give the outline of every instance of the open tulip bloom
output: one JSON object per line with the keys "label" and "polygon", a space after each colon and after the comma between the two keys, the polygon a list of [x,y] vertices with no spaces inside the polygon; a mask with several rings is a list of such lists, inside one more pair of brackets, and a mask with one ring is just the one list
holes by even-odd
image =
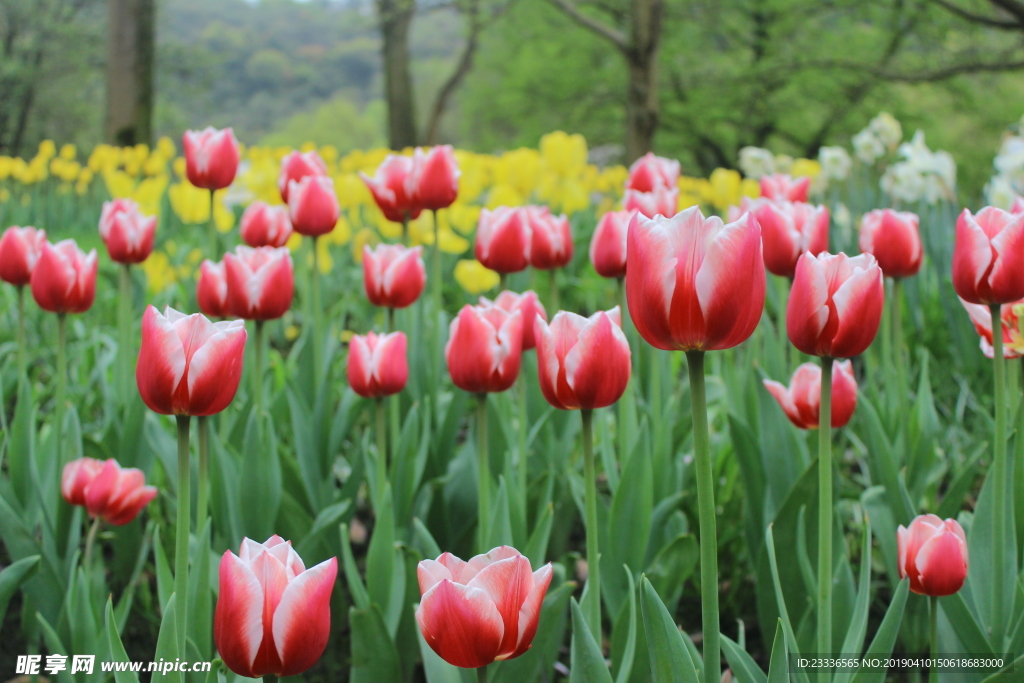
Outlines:
{"label": "open tulip bloom", "polygon": [[[1016,359],[1024,356],[1024,333],[1020,314],[1024,312],[1024,300],[1001,305],[1000,312],[1003,356],[1007,359]],[[992,332],[992,317],[989,307],[977,304],[972,304],[960,299],[961,303],[964,307],[980,338],[980,348],[986,357],[993,358],[994,350]]]}
{"label": "open tulip bloom", "polygon": [[[778,403],[792,423],[800,429],[810,430],[819,428],[821,388],[821,367],[813,363],[802,363],[792,376],[788,387],[776,381],[763,379],[764,386]],[[853,415],[857,402],[857,385],[851,361],[833,361],[832,406],[831,428],[840,428],[846,425]]]}
{"label": "open tulip bloom", "polygon": [[657,185],[648,193],[632,189],[626,189],[623,200],[623,210],[630,211],[636,211],[648,218],[652,218],[656,216],[671,217],[676,214],[678,204],[679,190],[676,186],[668,187]]}
{"label": "open tulip bloom", "polygon": [[535,348],[536,344],[534,332],[534,320],[541,319],[547,322],[547,314],[543,305],[539,300],[535,292],[531,290],[518,294],[509,290],[503,290],[493,302],[485,297],[480,297],[479,302],[482,307],[495,306],[510,314],[519,311],[522,316],[522,351],[527,351]]}
{"label": "open tulip bloom", "polygon": [[155,487],[145,485],[145,477],[141,470],[134,468],[122,468],[113,458],[103,461],[90,458],[80,458],[65,465],[62,474],[61,491],[65,501],[72,505],[84,506],[91,517],[100,519],[112,525],[123,525],[133,520],[138,514],[158,493]]}
{"label": "open tulip bloom", "polygon": [[767,270],[776,275],[792,279],[800,256],[805,253],[817,254],[827,250],[829,243],[829,213],[827,208],[796,201],[763,199],[752,200],[743,198],[742,209],[753,213],[761,227],[764,259]]}

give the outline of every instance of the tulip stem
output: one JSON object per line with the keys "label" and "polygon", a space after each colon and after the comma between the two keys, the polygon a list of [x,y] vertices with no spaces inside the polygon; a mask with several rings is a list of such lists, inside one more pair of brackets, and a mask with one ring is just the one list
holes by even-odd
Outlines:
{"label": "tulip stem", "polygon": [[175,571],[174,582],[176,598],[176,615],[179,652],[186,652],[186,637],[188,573],[190,518],[190,476],[189,435],[190,417],[186,415],[177,415],[178,464],[176,540],[175,549]]}
{"label": "tulip stem", "polygon": [[210,248],[209,257],[212,261],[218,257],[218,240],[215,216],[215,192],[212,188],[209,192],[209,211],[208,226],[209,248]]}
{"label": "tulip stem", "polygon": [[997,634],[1005,634],[1005,619],[1004,615],[1006,563],[1005,557],[1007,490],[1008,485],[1007,474],[1006,434],[1007,430],[1006,383],[1001,314],[1001,306],[993,303],[990,307],[992,319],[992,327],[995,404],[995,422],[994,449],[992,471],[994,490],[994,509],[993,570],[994,577],[992,594],[993,606],[993,620],[992,633]]}
{"label": "tulip stem", "polygon": [[519,482],[521,507],[523,518],[523,527],[524,533],[528,528],[527,520],[528,516],[528,477],[527,428],[528,422],[526,373],[520,373],[517,379],[518,399],[517,421],[518,443],[517,453],[518,477]]}
{"label": "tulip stem", "polygon": [[255,333],[254,337],[255,353],[254,386],[253,390],[254,394],[254,404],[258,409],[262,407],[263,391],[264,359],[264,320],[255,320]]}
{"label": "tulip stem", "polygon": [[487,665],[476,668],[476,675],[478,683],[487,683],[488,679]]}
{"label": "tulip stem", "polygon": [[201,532],[203,525],[207,519],[208,499],[209,440],[209,418],[201,415],[198,419],[198,474],[197,493],[196,526],[197,532]]}
{"label": "tulip stem", "polygon": [[549,270],[550,290],[550,300],[552,311],[550,315],[554,316],[560,309],[560,305],[559,290],[557,280],[557,268],[553,268]]}
{"label": "tulip stem", "polygon": [[321,288],[319,268],[318,245],[319,237],[312,237],[312,261],[311,284],[313,315],[314,320],[312,337],[313,343],[314,379],[317,396],[323,383],[323,337],[322,322],[323,318],[321,306]]}
{"label": "tulip stem", "polygon": [[587,625],[597,642],[601,643],[601,593],[598,538],[599,534],[597,504],[596,471],[593,447],[593,432],[592,427],[593,411],[589,409],[581,409],[585,492],[585,518],[587,571],[587,599],[585,604]]}
{"label": "tulip stem", "polygon": [[83,566],[88,570],[90,563],[92,552],[101,522],[101,518],[97,516],[94,519],[88,531],[83,558]]}
{"label": "tulip stem", "polygon": [[18,359],[19,377],[26,373],[26,346],[25,323],[25,293],[24,295],[25,285],[17,287],[18,328]]}
{"label": "tulip stem", "polygon": [[488,431],[487,393],[480,393],[478,397],[476,434],[477,438],[478,473],[478,541],[479,551],[483,553],[488,551],[489,527],[491,515],[490,504],[490,469],[488,441]]}
{"label": "tulip stem", "polygon": [[442,307],[441,254],[439,240],[439,229],[438,214],[437,210],[432,210],[434,241],[432,256],[432,290],[435,320]]}
{"label": "tulip stem", "polygon": [[714,493],[713,469],[711,460],[704,373],[704,352],[697,350],[686,351],[690,387],[699,517],[700,540],[703,646],[704,680],[709,682],[720,681],[721,675],[720,634],[716,516]]}
{"label": "tulip stem", "polygon": [[64,419],[67,385],[67,357],[66,346],[67,342],[66,313],[58,313],[58,334],[56,392],[55,416],[56,424],[55,428],[57,461],[61,470],[66,463],[64,458],[63,437]]}
{"label": "tulip stem", "polygon": [[131,368],[132,358],[131,339],[131,303],[132,299],[131,282],[131,266],[127,263],[122,266],[120,273],[120,288],[118,306],[118,329],[119,333],[118,356],[118,382],[123,401],[127,406],[131,391]]}
{"label": "tulip stem", "polygon": [[[828,657],[832,650],[832,580],[833,485],[831,445],[832,381],[833,359],[829,357],[821,357],[822,366],[820,392],[819,437],[819,518],[818,541],[818,651],[822,657]],[[827,670],[821,674],[821,680],[826,683],[831,679],[831,673]]]}
{"label": "tulip stem", "polygon": [[935,662],[938,652],[938,600],[936,596],[929,597],[930,607],[930,654],[932,659],[932,663],[929,674],[929,683],[938,683],[938,667]]}
{"label": "tulip stem", "polygon": [[386,332],[390,334],[395,328],[395,324],[394,320],[395,316],[395,310],[392,306],[387,308],[386,319],[387,321]]}
{"label": "tulip stem", "polygon": [[499,290],[503,290],[507,289],[508,274],[503,272],[499,274]]}
{"label": "tulip stem", "polygon": [[402,225],[402,234],[401,243],[404,245],[408,245],[409,224],[410,218],[409,213],[405,212],[403,216]]}
{"label": "tulip stem", "polygon": [[382,505],[381,498],[384,494],[386,487],[388,475],[387,454],[386,400],[384,397],[376,398],[376,423],[377,457],[376,485],[378,502],[378,506]]}
{"label": "tulip stem", "polygon": [[897,386],[897,397],[898,405],[902,407],[909,398],[907,360],[904,355],[904,346],[901,309],[902,301],[901,279],[894,279],[892,285],[891,307],[892,311],[893,347]]}

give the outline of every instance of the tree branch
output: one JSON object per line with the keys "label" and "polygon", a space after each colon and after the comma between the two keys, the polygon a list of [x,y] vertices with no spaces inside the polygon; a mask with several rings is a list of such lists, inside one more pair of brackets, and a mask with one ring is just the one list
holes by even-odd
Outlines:
{"label": "tree branch", "polygon": [[989,3],[1001,9],[1015,17],[1020,25],[1024,28],[1024,3],[1019,0],[988,0]]}
{"label": "tree branch", "polygon": [[576,5],[570,0],[547,0],[552,4],[560,9],[578,24],[613,43],[618,49],[624,52],[628,50],[629,46],[626,36],[618,30],[582,13]]}
{"label": "tree branch", "polygon": [[432,146],[438,143],[441,119],[447,107],[449,100],[461,82],[471,69],[477,47],[481,24],[479,16],[479,0],[471,0],[466,10],[469,27],[466,43],[454,70],[439,91],[434,103],[428,123],[426,143]]}
{"label": "tree branch", "polygon": [[983,15],[972,12],[953,3],[947,0],[932,0],[932,2],[942,7],[951,13],[956,15],[968,21],[1004,30],[1020,30],[1022,27],[1022,23]]}

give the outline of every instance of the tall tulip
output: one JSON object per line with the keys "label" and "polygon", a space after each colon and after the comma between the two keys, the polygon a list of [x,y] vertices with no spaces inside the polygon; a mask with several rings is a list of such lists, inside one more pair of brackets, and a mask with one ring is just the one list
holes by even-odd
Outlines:
{"label": "tall tulip", "polygon": [[31,282],[31,275],[43,246],[46,242],[46,232],[32,227],[18,227],[14,226],[6,229],[0,239],[0,279],[16,287],[18,306],[18,361],[19,373],[23,373],[25,368],[25,328],[24,287]]}
{"label": "tall tulip", "polygon": [[827,207],[792,201],[763,199],[750,200],[743,198],[743,209],[754,214],[762,230],[764,262],[767,270],[776,275],[793,279],[799,256],[805,253],[817,254],[828,250],[829,240],[829,213]]}
{"label": "tall tulip", "polygon": [[476,232],[475,253],[476,259],[487,268],[503,275],[524,270],[530,264],[531,238],[530,222],[522,208],[500,207],[493,210],[482,209]]}
{"label": "tall tulip", "polygon": [[428,152],[418,147],[414,153],[410,182],[412,186],[412,193],[420,207],[427,210],[435,211],[449,207],[458,196],[458,183],[461,172],[450,145],[442,145],[431,148]]}
{"label": "tall tulip", "polygon": [[648,152],[630,166],[625,187],[629,190],[634,190],[640,192],[651,192],[657,187],[672,188],[677,185],[680,174],[680,165],[678,161],[662,157],[655,156],[652,152]]}
{"label": "tall tulip", "polygon": [[325,649],[331,630],[330,600],[337,575],[337,558],[333,557],[308,569],[289,542],[275,535],[262,544],[244,538],[238,556],[228,549],[221,558],[219,575],[220,590],[214,616],[214,639],[221,658],[226,666],[238,675],[253,678],[274,674],[280,677],[298,675],[315,664]]}
{"label": "tall tulip", "polygon": [[244,242],[251,247],[281,247],[285,245],[293,233],[288,206],[273,206],[261,201],[255,201],[247,207],[240,220],[240,234]]}
{"label": "tall tulip", "polygon": [[649,219],[659,215],[670,218],[676,215],[678,203],[679,191],[675,186],[670,187],[656,186],[651,192],[641,192],[637,190],[627,189],[623,199],[623,209],[627,211],[636,211]]}
{"label": "tall tulip", "polygon": [[627,231],[634,212],[622,210],[608,212],[603,215],[596,227],[589,248],[589,257],[592,264],[599,275],[606,278],[624,278],[626,272]]}
{"label": "tall tulip", "polygon": [[91,307],[95,298],[96,279],[98,264],[96,251],[92,250],[87,254],[80,249],[74,240],[68,239],[55,244],[44,242],[31,276],[31,287],[34,299],[43,310],[61,315],[83,313]]}
{"label": "tall tulip", "polygon": [[360,171],[360,176],[373,196],[376,203],[387,220],[403,224],[403,241],[406,236],[409,221],[418,217],[423,208],[416,199],[416,181],[414,177],[414,158],[409,156],[389,154],[378,167],[373,178]]}
{"label": "tall tulip", "polygon": [[922,261],[923,251],[918,227],[919,221],[917,214],[886,209],[879,209],[867,213],[863,216],[860,229],[859,246],[863,252],[872,254],[876,259],[885,277],[902,278],[913,276],[919,271]]}
{"label": "tall tulip", "polygon": [[[792,423],[800,429],[811,430],[819,428],[821,388],[821,367],[813,363],[802,363],[793,374],[788,387],[776,381],[765,379],[763,385],[778,403]],[[833,361],[833,380],[831,392],[832,409],[831,424],[832,428],[840,428],[846,425],[853,415],[857,402],[857,383],[854,375],[851,361]]]}
{"label": "tall tulip", "polygon": [[297,182],[308,176],[326,176],[328,170],[325,162],[315,150],[306,152],[292,151],[282,159],[280,171],[277,182],[279,194],[285,203],[289,203],[289,194],[290,184],[293,180]]}
{"label": "tall tulip", "polygon": [[291,306],[294,289],[294,279],[292,259],[288,248],[238,246],[234,251],[224,255],[224,265],[228,305],[232,315],[248,320],[265,321],[279,318],[285,314]]}
{"label": "tall tulip", "polygon": [[425,642],[447,663],[463,668],[482,668],[493,662],[516,658],[530,649],[539,622],[540,610],[553,574],[550,562],[534,572],[528,559],[512,547],[501,546],[465,561],[447,552],[433,560],[422,560],[416,569],[422,597],[416,611],[416,619]]}
{"label": "tall tulip", "polygon": [[211,256],[218,252],[218,242],[214,206],[214,192],[231,186],[238,169],[240,154],[238,144],[231,128],[220,130],[208,127],[201,131],[186,131],[183,137],[183,145],[186,162],[186,174],[190,183],[198,188],[209,190],[210,208],[208,226],[209,247]]}
{"label": "tall tulip", "polygon": [[807,202],[810,185],[810,178],[805,176],[794,178],[788,174],[774,174],[764,176],[759,180],[761,196],[773,200],[783,200],[793,202]]}
{"label": "tall tulip", "polygon": [[363,275],[365,294],[372,305],[391,309],[408,307],[417,300],[425,287],[426,275],[425,268],[422,258],[422,247],[408,248],[399,244],[392,245],[380,243],[372,250],[367,246],[363,246]]}

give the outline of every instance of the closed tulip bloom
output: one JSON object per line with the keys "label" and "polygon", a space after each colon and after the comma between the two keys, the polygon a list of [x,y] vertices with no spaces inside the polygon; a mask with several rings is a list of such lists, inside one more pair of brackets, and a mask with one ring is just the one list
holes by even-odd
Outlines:
{"label": "closed tulip bloom", "polygon": [[401,223],[418,217],[423,207],[417,201],[415,180],[413,176],[414,162],[412,157],[401,155],[389,154],[377,169],[373,178],[360,171],[360,176],[372,194],[377,205],[389,221]]}
{"label": "closed tulip bloom", "polygon": [[968,548],[964,531],[958,522],[952,519],[943,520],[934,514],[916,516],[909,528],[899,525],[897,532],[900,578],[910,578],[910,589],[915,593],[935,597],[941,597],[957,593],[964,584],[968,571]]}
{"label": "closed tulip bloom", "polygon": [[547,207],[529,206],[523,209],[529,222],[531,235],[530,258],[530,265],[540,270],[549,270],[566,266],[571,261],[574,251],[574,245],[569,220],[564,214],[558,216],[552,215]]}
{"label": "closed tulip bloom", "polygon": [[419,208],[435,211],[449,207],[458,196],[458,181],[461,174],[451,145],[434,146],[428,152],[418,147],[414,153],[411,183]]}
{"label": "closed tulip bloom", "polygon": [[294,289],[293,264],[289,250],[284,247],[255,247],[237,246],[234,252],[225,253],[224,262],[229,309],[234,316],[249,320],[270,320],[282,317],[291,306]]}
{"label": "closed tulip bloom", "polygon": [[91,307],[95,298],[96,275],[98,265],[96,251],[92,249],[87,255],[79,248],[74,240],[68,239],[55,244],[44,242],[31,276],[31,290],[36,303],[44,310],[55,313],[83,313]]}
{"label": "closed tulip bloom", "polygon": [[632,211],[621,210],[605,213],[597,224],[589,248],[589,256],[592,264],[599,275],[606,278],[623,278],[626,273],[626,247],[628,226],[633,214]]}
{"label": "closed tulip bloom", "polygon": [[810,177],[803,177],[793,178],[788,174],[773,174],[764,176],[760,180],[760,186],[761,196],[773,200],[783,200],[793,202],[807,202],[810,184]]}
{"label": "closed tulip bloom", "polygon": [[488,269],[504,274],[522,271],[530,264],[531,241],[530,222],[524,210],[519,208],[499,207],[493,210],[482,209],[476,231],[475,254],[478,261]]}
{"label": "closed tulip bloom", "polygon": [[484,297],[480,297],[479,304],[484,307],[492,305],[496,306],[511,314],[518,310],[521,314],[523,323],[522,352],[535,348],[536,344],[533,326],[537,318],[547,321],[547,314],[543,305],[539,300],[535,292],[531,290],[518,294],[509,290],[503,290],[493,302]]}
{"label": "closed tulip bloom", "polygon": [[0,239],[0,279],[10,284],[21,287],[30,283],[32,273],[46,240],[46,234],[44,230],[28,227],[18,227],[14,226],[6,229]]}
{"label": "closed tulip bloom", "polygon": [[348,382],[355,393],[365,398],[379,398],[396,394],[404,389],[408,379],[407,353],[407,338],[403,332],[395,332],[379,336],[371,331],[364,336],[355,334],[350,341],[347,371]]}
{"label": "closed tulip bloom", "polygon": [[776,275],[790,278],[794,276],[797,261],[802,254],[808,252],[815,254],[829,250],[829,213],[827,208],[801,202],[777,201],[765,199],[743,200],[743,209],[753,213],[761,227],[765,265],[768,271]]}
{"label": "closed tulip bloom", "polygon": [[[804,363],[799,366],[792,376],[788,387],[778,382],[770,380],[763,380],[764,386],[780,405],[787,416],[796,427],[807,430],[819,428],[821,383],[821,367],[814,363]],[[857,402],[857,384],[854,375],[851,361],[833,361],[831,424],[832,428],[840,428],[846,425],[853,415]]]}
{"label": "closed tulip bloom", "polygon": [[646,341],[657,348],[669,350],[716,350],[734,347],[747,339],[756,327],[763,311],[766,282],[759,224],[749,212],[728,225],[715,215],[705,219],[698,207],[690,207],[672,218],[635,216],[628,229],[626,291],[629,311],[636,328]]}
{"label": "closed tulip bloom", "polygon": [[629,190],[635,190],[639,192],[652,192],[656,187],[671,188],[677,185],[680,174],[680,165],[678,161],[662,157],[655,156],[651,151],[635,161],[630,167],[625,187]]}
{"label": "closed tulip bloom", "polygon": [[620,310],[617,306],[608,312],[600,311],[588,318],[569,312],[561,311],[557,313],[549,326],[542,320],[535,320],[535,334],[537,345],[539,382],[544,397],[554,407],[563,410],[583,409],[588,410],[605,407],[616,402],[625,390],[631,374],[631,350],[621,327]]}
{"label": "closed tulip bloom", "polygon": [[529,650],[537,630],[541,606],[551,580],[552,572],[550,562],[534,572],[528,558],[509,546],[502,546],[464,561],[448,552],[433,560],[422,560],[416,569],[422,598],[416,612],[416,619],[425,642],[445,661],[457,667],[477,669],[495,661],[515,658]]}
{"label": "closed tulip bloom", "polygon": [[799,260],[787,307],[786,325],[789,339],[797,349],[810,355],[824,357],[847,358],[859,355],[872,343],[880,323],[884,299],[882,272],[872,255],[864,254],[854,257],[824,253],[816,256],[806,252]]}
{"label": "closed tulip bloom", "polygon": [[86,500],[86,489],[103,469],[105,461],[87,457],[82,457],[67,463],[63,468],[61,482],[61,492],[65,501],[72,505],[85,506]]}
{"label": "closed tulip bloom", "polygon": [[983,304],[1000,304],[1024,298],[1024,213],[1012,214],[995,207],[985,207],[976,216],[966,209],[958,217],[956,229],[956,241],[953,255],[952,274],[954,288],[959,296],[970,303]]}
{"label": "closed tulip bloom", "polygon": [[861,251],[872,254],[876,259],[885,277],[901,278],[915,275],[920,269],[923,253],[919,232],[919,219],[916,214],[909,212],[900,212],[889,209],[882,209],[869,212],[862,219],[860,231],[859,244]]}
{"label": "closed tulip bloom", "polygon": [[422,247],[407,248],[402,245],[392,245],[380,243],[372,250],[365,244],[363,250],[363,264],[364,286],[367,297],[372,305],[389,308],[405,308],[416,301],[425,287],[426,273],[422,257]]}
{"label": "closed tulip bloom", "polygon": [[218,190],[226,188],[231,185],[235,177],[239,162],[239,150],[238,143],[231,128],[220,130],[209,127],[201,131],[186,131],[183,137],[183,145],[186,162],[186,174],[190,183],[196,187],[211,190]]}
{"label": "closed tulip bloom", "polygon": [[292,151],[282,159],[280,172],[278,178],[278,189],[282,199],[286,204],[289,200],[289,185],[291,181],[299,181],[308,176],[326,176],[328,170],[326,164],[315,150],[307,152]]}
{"label": "closed tulip bloom", "polygon": [[[1024,313],[1024,300],[1001,305],[1001,327],[1003,356],[1008,359],[1014,359],[1024,356],[1024,332],[1021,328],[1021,320],[1019,314]],[[980,347],[986,357],[992,358],[994,354],[991,313],[988,307],[980,304],[972,304],[960,299],[961,303],[966,310],[980,338]]]}
{"label": "closed tulip bloom", "polygon": [[243,240],[251,247],[281,247],[285,245],[293,232],[287,206],[273,206],[261,201],[256,201],[249,205],[241,217],[240,226],[240,233]]}
{"label": "closed tulip bloom", "polygon": [[510,388],[518,376],[521,360],[522,333],[523,317],[520,311],[510,313],[496,306],[471,306],[467,304],[450,324],[449,339],[445,348],[445,355],[450,375],[454,384],[465,391],[473,393],[501,392]]}
{"label": "closed tulip bloom", "polygon": [[202,262],[197,282],[196,298],[200,310],[204,315],[212,317],[227,317],[230,313],[226,272],[224,262],[215,263],[207,259]]}
{"label": "closed tulip bloom", "polygon": [[623,201],[623,209],[627,211],[637,211],[648,219],[659,215],[671,218],[676,215],[678,203],[679,192],[678,187],[663,187],[659,186],[649,192],[627,189]]}
{"label": "closed tulip bloom", "polygon": [[137,385],[143,402],[153,411],[162,414],[206,416],[221,412],[234,398],[241,376],[246,338],[244,323],[240,320],[213,323],[200,314],[185,315],[168,307],[163,315],[149,305],[143,317],[141,345],[136,370]]}
{"label": "closed tulip bloom", "polygon": [[143,262],[152,253],[157,222],[156,216],[146,216],[142,214],[137,203],[129,199],[116,199],[103,204],[99,225],[99,233],[106,246],[111,260],[124,264],[134,264]]}
{"label": "closed tulip bloom", "polygon": [[228,549],[221,558],[219,573],[219,593],[214,616],[214,641],[223,663],[236,674],[256,679],[271,674],[281,677],[300,674],[315,664],[325,649],[331,630],[330,600],[337,574],[337,559],[333,557],[307,570],[289,542],[275,535],[262,544],[244,538],[238,556]]}
{"label": "closed tulip bloom", "polygon": [[113,459],[102,461],[89,458],[81,458],[65,465],[62,475],[62,495],[69,504],[84,506],[90,515],[112,525],[124,525],[133,520],[138,514],[157,494],[157,487],[145,485],[145,476],[141,470],[134,468],[123,468]]}
{"label": "closed tulip bloom", "polygon": [[288,206],[293,230],[303,236],[316,237],[329,233],[334,229],[340,215],[340,208],[332,178],[325,176],[307,176],[299,181],[290,181]]}

